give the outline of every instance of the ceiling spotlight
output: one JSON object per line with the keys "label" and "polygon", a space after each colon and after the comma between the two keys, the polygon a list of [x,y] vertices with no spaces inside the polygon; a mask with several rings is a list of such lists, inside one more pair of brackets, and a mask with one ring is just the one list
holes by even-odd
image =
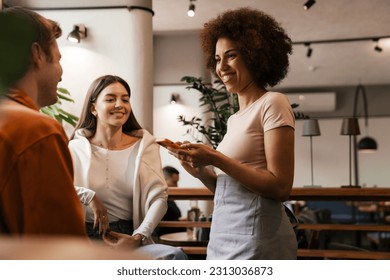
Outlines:
{"label": "ceiling spotlight", "polygon": [[304,10],[308,10],[314,5],[316,1],[314,0],[309,0],[303,5],[303,8]]}
{"label": "ceiling spotlight", "polygon": [[194,17],[195,13],[195,4],[193,2],[197,0],[190,0],[190,3],[189,8],[187,12],[187,15],[190,17]]}
{"label": "ceiling spotlight", "polygon": [[376,43],[374,49],[374,50],[378,52],[382,52],[383,49],[378,45],[379,41],[379,39],[374,39],[372,40]]}
{"label": "ceiling spotlight", "polygon": [[171,96],[170,102],[171,104],[175,104],[177,103],[179,98],[179,94],[172,93]]}
{"label": "ceiling spotlight", "polygon": [[313,51],[311,47],[310,48],[310,43],[305,43],[305,46],[308,47],[306,55],[308,58],[311,57]]}
{"label": "ceiling spotlight", "polygon": [[70,42],[76,43],[80,43],[80,40],[87,37],[87,28],[82,24],[76,24],[78,25],[74,25],[73,29],[69,34],[67,38]]}
{"label": "ceiling spotlight", "polygon": [[375,45],[374,50],[378,52],[382,52],[382,48],[378,46],[376,46]]}

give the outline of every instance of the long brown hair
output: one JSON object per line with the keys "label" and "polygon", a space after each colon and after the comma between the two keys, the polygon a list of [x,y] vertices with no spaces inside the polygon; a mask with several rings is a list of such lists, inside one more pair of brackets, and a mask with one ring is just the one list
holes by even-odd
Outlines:
{"label": "long brown hair", "polygon": [[[131,91],[129,86],[127,82],[121,78],[117,76],[111,75],[106,75],[98,78],[91,84],[88,90],[80,118],[71,137],[73,140],[76,130],[81,128],[85,128],[95,134],[97,125],[97,121],[96,116],[93,115],[91,110],[92,106],[96,101],[101,92],[108,86],[114,83],[119,83],[124,86],[130,98],[131,95]],[[124,125],[123,124],[122,130],[125,134],[142,128],[139,124],[134,115],[132,110],[128,119]]]}

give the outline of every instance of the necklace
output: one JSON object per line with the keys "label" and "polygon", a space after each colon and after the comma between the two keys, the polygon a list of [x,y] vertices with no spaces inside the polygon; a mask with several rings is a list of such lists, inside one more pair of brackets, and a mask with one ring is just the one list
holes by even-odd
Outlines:
{"label": "necklace", "polygon": [[111,145],[103,145],[103,143],[100,143],[97,145],[108,150],[113,150],[117,149],[118,145],[119,144]]}
{"label": "necklace", "polygon": [[122,146],[121,141],[121,139],[118,143],[112,144],[110,144],[108,140],[107,144],[104,144],[103,141],[98,141],[95,139],[90,139],[90,143],[100,147],[104,148],[108,150],[115,150],[120,147]]}

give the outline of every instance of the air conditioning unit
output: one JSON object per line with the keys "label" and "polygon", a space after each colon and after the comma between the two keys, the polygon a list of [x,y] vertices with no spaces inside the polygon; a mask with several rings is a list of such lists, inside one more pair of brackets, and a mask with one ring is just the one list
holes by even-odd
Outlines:
{"label": "air conditioning unit", "polygon": [[290,93],[286,94],[286,95],[290,101],[290,105],[294,103],[299,104],[298,111],[305,112],[325,112],[334,111],[336,108],[336,92],[312,92],[310,93]]}

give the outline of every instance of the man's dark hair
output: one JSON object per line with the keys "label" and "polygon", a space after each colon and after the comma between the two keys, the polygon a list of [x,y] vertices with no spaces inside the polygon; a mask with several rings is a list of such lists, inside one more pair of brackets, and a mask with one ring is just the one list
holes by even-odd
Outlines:
{"label": "man's dark hair", "polygon": [[179,171],[173,167],[169,166],[167,166],[163,168],[163,173],[165,178],[171,177],[174,173],[175,174],[179,175]]}
{"label": "man's dark hair", "polygon": [[50,62],[52,58],[51,48],[56,39],[61,36],[62,31],[58,24],[51,20],[47,19],[35,12],[21,7],[11,7],[0,11],[0,88],[0,92],[7,90],[10,87],[25,74],[31,64],[31,48],[34,43],[38,43],[47,56]]}

